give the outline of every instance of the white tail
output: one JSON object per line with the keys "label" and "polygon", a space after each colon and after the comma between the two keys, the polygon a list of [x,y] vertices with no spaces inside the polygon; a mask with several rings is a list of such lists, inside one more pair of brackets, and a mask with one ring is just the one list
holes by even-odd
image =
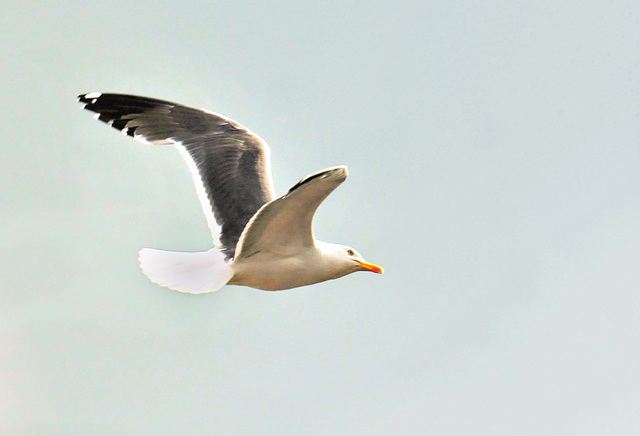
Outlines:
{"label": "white tail", "polygon": [[198,294],[217,291],[229,281],[233,275],[233,271],[230,265],[226,262],[224,254],[215,248],[205,252],[177,252],[143,248],[139,253],[139,260],[142,271],[152,282],[179,292]]}

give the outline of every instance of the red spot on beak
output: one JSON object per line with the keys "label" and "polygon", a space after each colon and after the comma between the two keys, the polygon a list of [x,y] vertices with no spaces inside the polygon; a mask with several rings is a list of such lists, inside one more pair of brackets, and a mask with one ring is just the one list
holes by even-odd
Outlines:
{"label": "red spot on beak", "polygon": [[363,270],[365,270],[373,272],[378,274],[382,274],[384,272],[383,268],[377,265],[357,260],[357,261]]}

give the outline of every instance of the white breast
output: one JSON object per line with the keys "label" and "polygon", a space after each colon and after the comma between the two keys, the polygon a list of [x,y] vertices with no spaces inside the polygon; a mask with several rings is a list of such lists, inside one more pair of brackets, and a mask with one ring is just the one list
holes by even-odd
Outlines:
{"label": "white breast", "polygon": [[282,257],[271,254],[258,253],[248,258],[233,263],[234,276],[228,284],[243,285],[265,290],[283,290],[312,284],[334,278],[334,269],[326,260],[322,253],[314,247],[310,247],[303,252],[294,256]]}

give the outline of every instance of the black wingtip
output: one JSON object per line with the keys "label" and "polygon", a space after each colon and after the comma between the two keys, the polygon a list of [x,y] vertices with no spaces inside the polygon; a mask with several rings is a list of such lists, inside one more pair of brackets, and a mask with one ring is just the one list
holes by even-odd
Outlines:
{"label": "black wingtip", "polygon": [[341,182],[345,180],[348,175],[348,171],[346,166],[338,166],[319,171],[304,178],[294,185],[288,192],[289,193],[299,188],[303,185],[308,183],[313,180],[328,177],[334,175],[339,178]]}
{"label": "black wingtip", "polygon": [[91,92],[89,93],[81,94],[78,96],[78,100],[82,102],[89,102],[93,100],[97,99],[103,94],[99,92]]}
{"label": "black wingtip", "polygon": [[87,106],[96,103],[97,99],[101,97],[102,93],[96,92],[91,92],[89,93],[81,94],[77,96],[77,101],[83,105],[82,108],[85,109],[91,110],[91,108],[87,108]]}

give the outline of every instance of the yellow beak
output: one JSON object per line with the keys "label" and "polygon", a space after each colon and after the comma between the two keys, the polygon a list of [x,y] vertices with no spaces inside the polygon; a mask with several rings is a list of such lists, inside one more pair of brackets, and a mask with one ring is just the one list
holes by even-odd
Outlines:
{"label": "yellow beak", "polygon": [[369,263],[362,261],[356,260],[363,269],[369,271],[379,274],[381,274],[384,272],[383,268],[377,265]]}

